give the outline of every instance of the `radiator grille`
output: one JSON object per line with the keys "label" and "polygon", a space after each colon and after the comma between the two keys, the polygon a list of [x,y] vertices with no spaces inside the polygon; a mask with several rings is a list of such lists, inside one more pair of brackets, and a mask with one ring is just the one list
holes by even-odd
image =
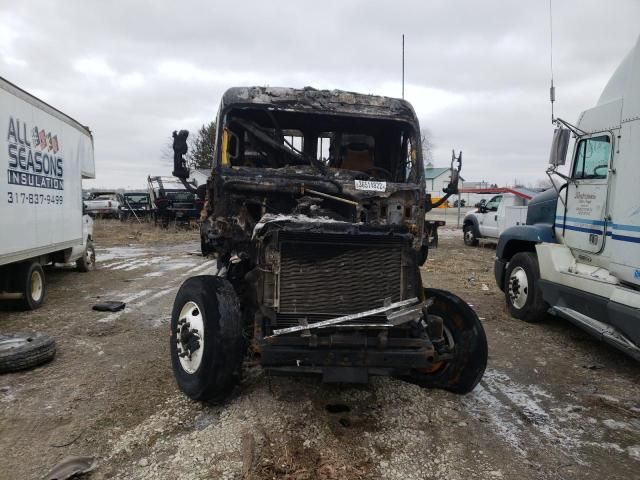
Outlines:
{"label": "radiator grille", "polygon": [[385,298],[390,298],[393,302],[401,300],[402,282],[402,257],[401,244],[367,245],[348,243],[325,243],[284,241],[281,245],[281,258],[279,300],[279,313],[324,314],[348,314],[382,306]]}

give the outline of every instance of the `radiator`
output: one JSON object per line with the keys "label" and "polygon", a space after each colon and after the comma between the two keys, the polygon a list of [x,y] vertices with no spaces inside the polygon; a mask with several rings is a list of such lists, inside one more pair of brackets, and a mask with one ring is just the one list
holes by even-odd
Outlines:
{"label": "radiator", "polygon": [[280,250],[279,299],[278,316],[284,319],[289,314],[321,314],[340,315],[358,312],[382,306],[387,297],[393,302],[401,300],[403,288],[402,243],[376,238],[367,239],[351,236],[328,235],[324,236],[316,234],[293,239],[282,239]]}

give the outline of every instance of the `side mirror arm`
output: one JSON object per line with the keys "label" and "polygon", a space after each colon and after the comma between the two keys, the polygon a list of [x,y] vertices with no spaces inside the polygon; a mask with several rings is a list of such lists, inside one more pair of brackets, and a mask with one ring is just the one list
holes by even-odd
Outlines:
{"label": "side mirror arm", "polygon": [[[441,197],[436,203],[432,203],[428,195],[428,203],[425,207],[425,213],[444,204],[451,196],[459,193],[458,185],[459,181],[459,172],[461,171],[462,161],[462,151],[459,152],[457,157],[455,153],[455,150],[452,151],[451,168],[451,178],[449,184],[443,190],[445,196]],[[455,166],[455,162],[457,162],[457,167]]]}

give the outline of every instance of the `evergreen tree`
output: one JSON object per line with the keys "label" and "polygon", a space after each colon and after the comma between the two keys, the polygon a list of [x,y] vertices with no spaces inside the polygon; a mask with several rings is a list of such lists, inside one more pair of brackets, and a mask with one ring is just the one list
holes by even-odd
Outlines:
{"label": "evergreen tree", "polygon": [[215,120],[206,125],[203,125],[193,137],[191,137],[190,142],[189,151],[187,155],[187,159],[188,163],[191,168],[206,169],[211,169],[213,159],[216,134],[216,125]]}

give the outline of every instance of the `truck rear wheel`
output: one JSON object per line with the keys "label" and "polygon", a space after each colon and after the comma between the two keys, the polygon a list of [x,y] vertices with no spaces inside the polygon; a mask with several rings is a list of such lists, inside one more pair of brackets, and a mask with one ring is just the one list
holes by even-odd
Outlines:
{"label": "truck rear wheel", "polygon": [[449,292],[437,289],[425,288],[425,294],[427,298],[434,298],[434,303],[429,308],[429,314],[438,316],[443,319],[444,334],[448,349],[453,352],[453,358],[436,364],[429,372],[414,371],[408,380],[426,388],[438,388],[461,394],[465,394],[473,390],[481,379],[486,368],[488,353],[487,339],[483,326],[474,310],[464,300]]}
{"label": "truck rear wheel", "polygon": [[44,272],[42,268],[38,263],[32,262],[27,262],[19,266],[18,279],[18,287],[23,296],[20,303],[23,308],[29,310],[33,310],[38,308],[43,304],[46,294],[46,284]]}
{"label": "truck rear wheel", "polygon": [[479,243],[474,226],[472,224],[468,224],[463,227],[463,237],[465,245],[470,246],[477,246]]}
{"label": "truck rear wheel", "polygon": [[532,323],[542,320],[543,319],[549,307],[543,299],[539,284],[540,275],[538,262],[535,253],[531,252],[519,252],[513,256],[507,265],[504,290],[506,302],[510,313],[512,317]]}
{"label": "truck rear wheel", "polygon": [[188,396],[194,400],[214,402],[222,400],[228,395],[239,376],[245,351],[245,340],[243,336],[243,326],[238,298],[231,284],[226,280],[219,277],[202,275],[190,278],[183,283],[176,296],[173,307],[171,322],[170,348],[173,371],[179,387]]}

